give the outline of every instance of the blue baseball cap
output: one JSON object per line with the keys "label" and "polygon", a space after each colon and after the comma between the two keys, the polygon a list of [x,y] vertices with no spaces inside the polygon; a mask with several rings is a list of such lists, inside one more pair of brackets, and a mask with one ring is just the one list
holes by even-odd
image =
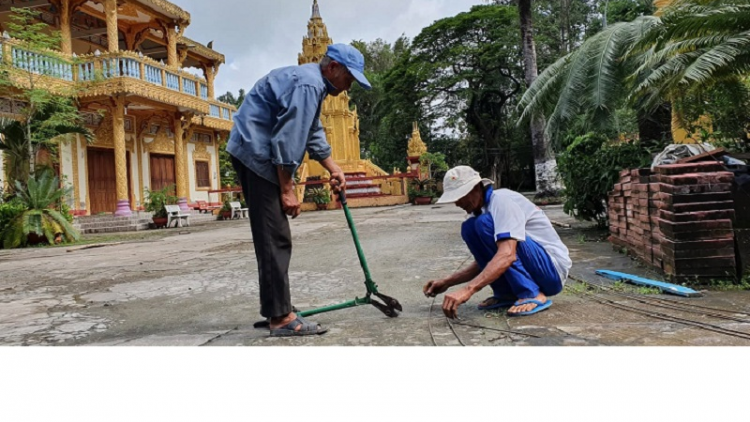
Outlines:
{"label": "blue baseball cap", "polygon": [[345,66],[359,84],[360,86],[369,91],[372,87],[370,83],[364,75],[364,58],[360,51],[351,45],[343,44],[333,44],[328,47],[326,55],[335,61]]}

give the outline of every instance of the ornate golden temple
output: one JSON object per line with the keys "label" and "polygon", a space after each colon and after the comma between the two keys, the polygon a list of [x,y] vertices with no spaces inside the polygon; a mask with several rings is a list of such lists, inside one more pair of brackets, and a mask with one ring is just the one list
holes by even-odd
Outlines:
{"label": "ornate golden temple", "polygon": [[[79,215],[115,212],[119,216],[127,216],[143,207],[146,189],[154,190],[174,184],[182,208],[197,200],[209,201],[208,190],[220,189],[219,168],[219,145],[231,130],[234,107],[215,100],[214,81],[225,58],[222,54],[183,35],[191,20],[190,13],[164,0],[0,0],[0,33],[6,29],[12,7],[30,7],[41,13],[38,18],[61,32],[62,40],[58,51],[25,51],[21,42],[5,35],[0,42],[2,60],[10,72],[11,81],[18,87],[24,87],[23,72],[37,74],[40,82],[49,90],[68,88],[75,90],[86,123],[96,135],[95,143],[89,144],[81,137],[72,136],[60,142],[58,171],[63,180],[74,189],[70,206]],[[0,115],[15,117],[24,104],[18,102],[11,89],[0,93]]]}
{"label": "ornate golden temple", "polygon": [[[347,178],[354,178],[354,182],[349,184],[348,193],[351,198],[360,200],[354,202],[354,206],[367,206],[388,203],[404,203],[408,201],[402,179],[398,178],[388,179],[389,174],[369,160],[362,159],[359,133],[359,121],[357,110],[350,107],[350,98],[346,92],[336,97],[329,96],[324,102],[321,117],[328,141],[332,148],[332,157],[347,175]],[[298,64],[318,63],[326,53],[327,47],[334,43],[321,16],[318,0],[313,0],[312,15],[308,23],[307,35],[303,38],[302,51],[298,58]],[[319,163],[306,157],[298,172],[299,179],[303,181],[317,178],[328,179],[328,173]],[[366,181],[356,181],[357,178],[373,178],[374,176],[381,179]],[[390,199],[374,199],[374,197],[390,196]],[[369,196],[372,200],[368,201],[364,198]]]}

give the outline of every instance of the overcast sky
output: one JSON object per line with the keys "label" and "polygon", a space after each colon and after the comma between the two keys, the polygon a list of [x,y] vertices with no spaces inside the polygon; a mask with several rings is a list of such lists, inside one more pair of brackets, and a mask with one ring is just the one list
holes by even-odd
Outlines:
{"label": "overcast sky", "polygon": [[[259,78],[275,68],[296,64],[311,15],[313,0],[171,0],[191,14],[192,21],[185,34],[188,38],[206,44],[213,39],[215,49],[226,56],[226,64],[222,65],[216,81],[216,96],[229,91],[236,93],[242,88],[249,90]],[[423,28],[439,19],[451,16],[470,9],[472,5],[481,4],[483,0],[318,0],[323,19],[334,42],[348,43],[354,40],[374,41],[377,37],[393,43],[402,33],[413,39]]]}

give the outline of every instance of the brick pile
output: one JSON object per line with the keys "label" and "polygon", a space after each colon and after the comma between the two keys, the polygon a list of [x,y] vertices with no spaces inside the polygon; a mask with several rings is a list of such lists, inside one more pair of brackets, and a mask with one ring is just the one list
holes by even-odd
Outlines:
{"label": "brick pile", "polygon": [[714,279],[730,279],[736,276],[733,223],[735,214],[732,192],[733,174],[725,171],[723,165],[717,161],[668,165],[657,167],[652,175],[649,169],[626,170],[620,173],[620,181],[609,195],[608,206],[611,233],[610,240],[616,247],[625,248],[633,255],[662,272],[674,282],[703,281]]}

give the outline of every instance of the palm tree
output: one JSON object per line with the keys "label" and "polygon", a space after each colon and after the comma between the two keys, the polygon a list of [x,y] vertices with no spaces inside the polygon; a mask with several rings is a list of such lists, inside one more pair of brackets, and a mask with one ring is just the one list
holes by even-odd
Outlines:
{"label": "palm tree", "polygon": [[557,61],[544,71],[521,99],[519,107],[523,109],[521,121],[528,121],[538,113],[547,116],[546,132],[550,137],[557,138],[562,130],[575,119],[585,115],[591,128],[596,129],[611,125],[615,115],[615,110],[626,102],[632,87],[636,71],[640,68],[643,61],[643,55],[631,54],[636,42],[640,41],[642,35],[659,23],[659,19],[655,17],[642,17],[630,22],[611,25],[587,40],[577,49]]}
{"label": "palm tree", "polygon": [[78,232],[61,213],[52,208],[66,196],[70,194],[71,188],[64,189],[59,187],[59,179],[53,176],[52,171],[44,171],[38,176],[30,176],[26,187],[17,181],[15,185],[18,198],[27,210],[11,221],[0,236],[6,249],[16,248],[28,244],[30,236],[46,239],[50,244],[54,244],[59,240],[64,239],[69,242],[77,241],[81,236]]}
{"label": "palm tree", "polygon": [[655,27],[639,41],[634,50],[648,53],[642,67],[651,69],[650,74],[637,85],[635,93],[651,100],[696,87],[746,74],[750,71],[750,0],[675,0],[672,5],[664,10],[659,25]]}
{"label": "palm tree", "polygon": [[750,0],[676,0],[671,6],[664,9],[661,17],[645,16],[628,22],[612,25],[587,40],[576,50],[556,62],[544,71],[522,98],[520,106],[523,110],[520,122],[529,121],[539,112],[548,118],[546,129],[548,135],[557,138],[562,130],[575,119],[584,116],[590,128],[595,129],[612,125],[616,110],[628,103],[638,111],[641,140],[654,139],[648,124],[652,115],[665,112],[662,105],[680,98],[703,85],[746,74],[750,71]]}

